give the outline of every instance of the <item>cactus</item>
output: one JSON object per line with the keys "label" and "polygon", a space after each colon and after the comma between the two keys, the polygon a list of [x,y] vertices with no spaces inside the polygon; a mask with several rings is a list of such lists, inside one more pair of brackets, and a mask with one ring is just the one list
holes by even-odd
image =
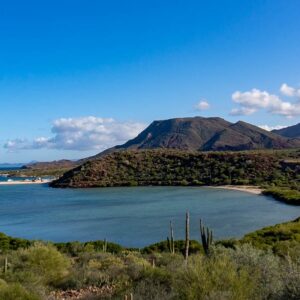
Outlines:
{"label": "cactus", "polygon": [[107,252],[107,241],[105,238],[104,240],[102,248],[103,246],[103,252]]}
{"label": "cactus", "polygon": [[169,245],[169,249],[171,254],[175,254],[175,248],[174,235],[174,231],[172,221],[170,221],[170,239],[168,239]]}
{"label": "cactus", "polygon": [[9,258],[5,257],[4,264],[4,273],[7,273],[8,265],[8,259]]}
{"label": "cactus", "polygon": [[167,238],[167,246],[170,252],[171,253],[172,253],[171,246],[170,238],[168,236]]}
{"label": "cactus", "polygon": [[156,259],[152,258],[152,268],[155,268],[156,264],[155,265],[155,260]]}
{"label": "cactus", "polygon": [[186,215],[186,223],[185,234],[186,232],[185,237],[185,258],[186,264],[187,264],[189,253],[190,234],[189,229],[190,231],[189,221],[190,223],[189,217],[189,213],[187,210]]}
{"label": "cactus", "polygon": [[130,292],[129,297],[126,295],[124,296],[124,300],[133,300],[133,293],[131,293]]}
{"label": "cactus", "polygon": [[203,248],[206,255],[209,255],[210,248],[213,242],[213,234],[212,229],[211,231],[208,227],[204,228],[206,227],[202,224],[202,220],[200,218],[200,231]]}

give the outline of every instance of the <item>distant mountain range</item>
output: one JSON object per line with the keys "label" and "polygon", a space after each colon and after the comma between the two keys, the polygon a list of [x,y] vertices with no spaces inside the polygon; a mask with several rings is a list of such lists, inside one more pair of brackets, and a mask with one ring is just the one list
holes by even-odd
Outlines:
{"label": "distant mountain range", "polygon": [[50,162],[42,162],[27,164],[25,168],[34,169],[63,169],[75,167],[88,161],[96,159],[113,152],[129,150],[158,149],[173,149],[191,151],[236,151],[247,150],[270,149],[279,149],[300,148],[300,124],[282,129],[270,132],[258,127],[242,121],[232,123],[218,117],[212,117],[208,118],[200,117],[192,117],[190,118],[177,118],[153,122],[135,138],[128,141],[125,144],[116,146],[106,150],[94,156],[83,159],[77,161],[65,160]]}
{"label": "distant mountain range", "polygon": [[163,148],[196,151],[233,151],[263,149],[277,149],[296,148],[300,147],[300,140],[293,136],[284,136],[280,133],[267,131],[261,128],[242,121],[236,123],[232,123],[217,117],[206,118],[202,117],[194,117],[192,118],[177,118],[153,122],[135,138],[122,145],[116,146],[105,151],[89,159],[93,159],[115,151]]}
{"label": "distant mountain range", "polygon": [[25,164],[21,163],[0,163],[0,167],[1,169],[12,168],[20,168]]}
{"label": "distant mountain range", "polygon": [[56,160],[58,161],[44,162],[33,162],[22,166],[23,169],[43,170],[46,169],[57,169],[61,168],[62,169],[66,169],[74,167],[79,164],[76,162],[78,161],[68,160]]}
{"label": "distant mountain range", "polygon": [[298,123],[298,124],[284,128],[277,130],[273,130],[272,132],[280,135],[285,137],[292,138],[299,138],[300,140],[300,123]]}

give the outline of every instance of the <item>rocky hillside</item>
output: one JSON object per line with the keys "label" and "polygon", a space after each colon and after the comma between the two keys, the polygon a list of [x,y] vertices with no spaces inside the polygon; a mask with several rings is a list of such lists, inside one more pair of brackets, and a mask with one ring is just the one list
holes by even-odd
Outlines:
{"label": "rocky hillside", "polygon": [[285,137],[292,138],[299,138],[300,140],[300,123],[298,123],[298,124],[281,129],[277,130],[273,130],[272,132]]}
{"label": "rocky hillside", "polygon": [[59,161],[43,162],[38,162],[27,164],[22,167],[23,169],[38,170],[43,170],[60,169],[64,169],[73,168],[77,166],[79,164],[75,161],[67,160],[57,160]]}
{"label": "rocky hillside", "polygon": [[209,118],[196,117],[192,118],[178,118],[160,121],[155,121],[151,124],[135,138],[122,145],[117,146],[107,150],[92,158],[96,158],[105,154],[115,151],[149,149],[166,148],[193,151],[216,151],[233,150],[231,151],[262,149],[278,149],[295,148],[300,147],[300,139],[283,137],[275,133],[264,130],[256,126],[240,121],[236,123],[231,123],[221,118],[215,117]]}
{"label": "rocky hillside", "polygon": [[272,183],[278,186],[282,186],[286,185],[299,187],[299,180],[298,176],[300,169],[300,151],[254,151],[232,152],[193,152],[164,149],[159,150],[136,150],[116,152],[106,155],[98,159],[89,161],[78,167],[65,173],[61,178],[51,184],[54,187],[73,187],[77,188],[84,187],[127,186],[142,185],[207,185],[230,184],[253,184],[258,185]]}

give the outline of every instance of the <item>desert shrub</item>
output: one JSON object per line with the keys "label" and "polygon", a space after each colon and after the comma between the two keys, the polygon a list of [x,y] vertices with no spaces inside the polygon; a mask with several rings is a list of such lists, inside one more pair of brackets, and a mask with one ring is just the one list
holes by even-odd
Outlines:
{"label": "desert shrub", "polygon": [[127,253],[123,258],[123,260],[126,266],[126,272],[132,281],[133,280],[137,280],[139,277],[140,279],[141,274],[145,268],[147,268],[151,266],[150,262],[144,258],[142,256],[140,253]]}
{"label": "desert shrub", "polygon": [[[142,253],[147,253],[145,254],[164,252],[170,252],[169,247],[168,241],[161,241],[163,242],[156,243],[148,246],[142,249]],[[202,246],[199,242],[195,240],[191,240],[190,242],[190,246],[189,250],[190,254],[197,253],[204,250]],[[184,253],[185,245],[185,241],[183,240],[176,240],[178,241],[174,241],[175,252],[181,253],[183,254]]]}
{"label": "desert shrub", "polygon": [[137,299],[151,299],[155,300],[162,299],[171,299],[174,293],[173,290],[172,279],[172,275],[167,269],[163,268],[155,268],[149,267],[144,269],[139,280],[133,283],[134,287],[134,294]]}
{"label": "desert shrub", "polygon": [[134,289],[134,296],[136,299],[145,300],[159,300],[163,299],[165,300],[174,299],[174,292],[164,285],[156,281],[154,281],[150,278],[145,278],[137,283]]}
{"label": "desert shrub", "polygon": [[42,298],[40,298],[34,294],[29,292],[25,289],[19,284],[8,284],[6,285],[0,285],[0,300],[38,300]]}
{"label": "desert shrub", "polygon": [[274,182],[277,187],[270,188],[264,191],[264,194],[273,196],[274,198],[285,202],[289,204],[298,205],[300,205],[300,191],[299,191],[295,189],[291,189],[278,187],[278,186],[282,186],[282,184],[277,182],[278,183]]}
{"label": "desert shrub", "polygon": [[77,256],[78,254],[83,252],[84,247],[83,243],[77,242],[79,241],[73,241],[75,242],[60,243],[56,243],[55,245],[59,251],[69,255],[72,256]]}
{"label": "desert shrub", "polygon": [[194,255],[190,257],[187,268],[181,268],[176,277],[175,287],[177,291],[178,299],[227,299],[234,300],[253,299],[254,282],[246,270],[235,264],[228,255],[223,254],[219,254],[208,257],[201,255]]}
{"label": "desert shrub", "polygon": [[299,259],[300,251],[300,244],[298,241],[294,240],[289,240],[285,241],[279,241],[274,244],[272,248],[273,252],[279,256],[282,257],[287,257],[287,256],[293,261],[295,261]]}
{"label": "desert shrub", "polygon": [[[80,255],[81,253],[88,252],[103,252],[103,246],[105,245],[105,241],[97,240],[98,241],[82,242],[77,242],[57,243],[55,245],[59,251],[74,257]],[[108,242],[106,244],[106,252],[115,253],[120,253],[124,248],[117,244]]]}
{"label": "desert shrub", "polygon": [[23,239],[18,238],[14,238],[6,235],[5,234],[0,232],[0,253],[2,252],[6,252],[9,250],[16,250],[20,248],[25,248],[29,247],[32,243],[31,241]]}
{"label": "desert shrub", "polygon": [[234,239],[228,239],[226,240],[220,240],[215,242],[215,245],[218,246],[222,246],[226,248],[230,248],[235,249],[235,247],[239,244],[238,240]]}
{"label": "desert shrub", "polygon": [[69,276],[63,281],[59,287],[64,289],[72,287],[80,288],[81,287],[94,285],[95,286],[113,285],[115,288],[115,290],[122,290],[125,284],[127,284],[129,277],[126,271],[126,266],[123,260],[117,256],[109,253],[83,253],[76,259],[76,263],[73,265],[72,270]]}
{"label": "desert shrub", "polygon": [[[229,256],[232,261],[239,267],[243,269],[251,278],[255,283],[255,287],[252,292],[256,293],[255,299],[271,299],[280,297],[283,289],[283,284],[281,276],[282,263],[279,257],[274,255],[271,250],[265,251],[258,249],[254,248],[248,244],[244,244],[235,248],[235,250],[227,249],[226,252]],[[225,251],[223,248],[222,251]]]}
{"label": "desert shrub", "polygon": [[175,264],[175,267],[181,268],[184,263],[184,259],[183,255],[179,253],[172,254],[165,252],[161,252],[163,253],[155,253],[151,254],[151,260],[154,259],[156,268],[157,267],[164,267],[169,269],[173,267]]}
{"label": "desert shrub", "polygon": [[300,241],[300,217],[292,221],[264,228],[248,234],[244,236],[240,243],[251,243],[254,247],[265,250],[272,249],[274,253],[282,256],[290,255],[290,253],[292,257],[297,257]]}
{"label": "desert shrub", "polygon": [[299,252],[298,254],[298,260],[294,262],[288,257],[285,258],[285,262],[282,266],[281,273],[281,277],[283,285],[283,289],[281,297],[281,299],[300,299],[300,265]]}
{"label": "desert shrub", "polygon": [[68,274],[69,270],[70,263],[69,259],[59,252],[54,246],[37,243],[31,247],[27,249],[21,249],[15,252],[12,257],[12,264],[11,269],[10,276],[18,281],[23,282],[33,282],[37,285],[39,284],[47,286],[48,285],[52,285],[57,283],[61,280]]}

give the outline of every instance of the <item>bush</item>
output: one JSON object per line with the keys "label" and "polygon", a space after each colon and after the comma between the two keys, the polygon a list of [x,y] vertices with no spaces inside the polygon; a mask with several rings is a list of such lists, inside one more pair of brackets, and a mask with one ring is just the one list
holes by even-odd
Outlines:
{"label": "bush", "polygon": [[242,243],[250,243],[257,248],[264,249],[272,249],[274,253],[275,253],[281,256],[285,256],[289,255],[296,258],[299,254],[300,236],[300,218],[298,218],[293,221],[275,225],[264,228],[248,234],[239,242]]}
{"label": "bush", "polygon": [[254,282],[250,275],[246,271],[246,270],[235,264],[228,255],[220,254],[209,257],[198,255],[191,256],[187,268],[182,268],[178,274],[176,279],[175,288],[177,289],[178,299],[228,299],[232,300],[255,299],[253,296],[253,292],[255,289]]}
{"label": "bush", "polygon": [[[163,242],[156,243],[148,246],[142,249],[142,253],[146,253],[165,252],[170,252],[168,241],[161,241]],[[190,242],[190,246],[189,250],[190,254],[197,253],[204,250],[202,246],[199,242],[195,240],[191,240]],[[174,241],[175,251],[176,252],[180,253],[184,253],[185,245],[185,241],[183,240],[176,240],[178,241]]]}
{"label": "bush", "polygon": [[245,245],[238,246],[235,250],[229,249],[225,251],[229,256],[232,261],[239,267],[243,269],[251,278],[255,283],[255,287],[253,290],[254,294],[256,292],[255,299],[269,299],[278,298],[281,294],[282,289],[283,291],[283,286],[281,278],[281,262],[279,257],[274,255],[271,251],[265,251],[258,249],[253,248],[250,244],[243,244]]}
{"label": "bush", "polygon": [[274,187],[269,189],[268,189],[263,192],[266,195],[270,195],[274,197],[274,198],[285,202],[289,204],[298,205],[300,205],[300,191],[296,190],[289,189],[276,187]]}
{"label": "bush", "polygon": [[298,255],[298,260],[296,263],[291,261],[288,256],[285,260],[285,262],[282,267],[281,277],[283,282],[284,287],[281,299],[300,299],[300,269],[299,252]]}
{"label": "bush", "polygon": [[156,300],[165,299],[172,299],[173,293],[174,295],[172,284],[172,274],[165,269],[161,268],[155,268],[149,267],[143,271],[139,280],[134,283],[134,294],[136,298],[141,300],[146,299]]}
{"label": "bush", "polygon": [[17,251],[14,256],[15,258],[12,262],[12,272],[20,281],[29,282],[29,278],[32,277],[36,278],[36,284],[47,285],[55,285],[67,275],[69,271],[70,262],[69,259],[59,252],[54,246],[37,243],[31,247],[27,249],[22,249]]}
{"label": "bush", "polygon": [[0,300],[38,300],[41,299],[37,296],[27,291],[19,284],[12,284],[8,285],[0,286]]}

